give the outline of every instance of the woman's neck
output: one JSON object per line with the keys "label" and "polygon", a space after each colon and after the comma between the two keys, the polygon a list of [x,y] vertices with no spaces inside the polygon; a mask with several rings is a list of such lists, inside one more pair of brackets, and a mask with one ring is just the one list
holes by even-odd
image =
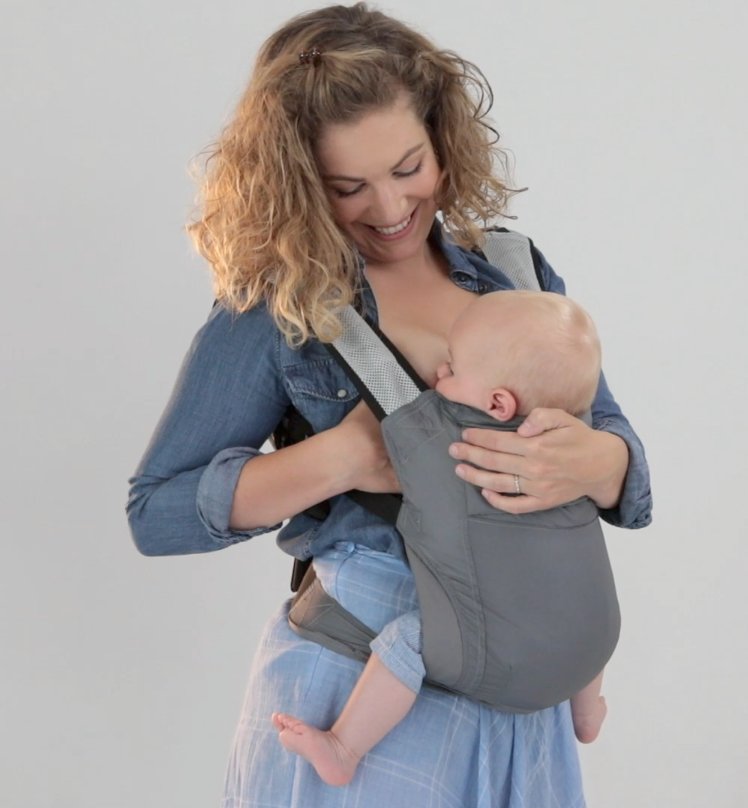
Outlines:
{"label": "woman's neck", "polygon": [[381,283],[388,285],[392,284],[408,286],[412,283],[416,284],[430,281],[435,275],[448,276],[448,267],[447,262],[436,247],[427,241],[417,253],[407,258],[397,262],[373,262],[367,261],[365,272],[368,280],[373,284]]}

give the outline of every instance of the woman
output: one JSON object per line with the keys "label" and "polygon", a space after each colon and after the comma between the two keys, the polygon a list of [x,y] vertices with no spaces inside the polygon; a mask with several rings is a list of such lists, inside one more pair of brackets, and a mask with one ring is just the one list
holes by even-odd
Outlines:
{"label": "woman", "polygon": [[[250,85],[207,163],[201,219],[190,227],[195,243],[213,267],[218,303],[192,345],[170,402],[133,482],[128,512],[134,538],[141,552],[154,555],[212,551],[275,529],[289,517],[278,544],[295,558],[311,558],[324,588],[376,632],[416,603],[413,584],[396,531],[345,496],[346,490],[398,491],[377,423],[321,343],[338,335],[336,309],[356,299],[430,384],[444,355],[449,327],[475,295],[512,286],[505,276],[469,250],[482,242],[481,223],[501,215],[511,191],[491,172],[499,153],[483,116],[490,91],[477,69],[390,18],[361,5],[332,7],[302,15],[281,28],[262,47]],[[310,806],[580,806],[584,804],[568,703],[531,715],[503,715],[459,697],[425,688],[408,717],[363,760],[353,781],[342,789],[324,785],[309,765],[282,749],[269,719],[274,710],[291,713],[318,727],[329,725],[342,708],[362,666],[300,638],[288,629],[285,603],[267,627],[255,660],[227,776],[224,808],[255,805]],[[631,528],[649,523],[650,498],[643,449],[602,380],[593,408],[594,430],[556,410],[534,410],[519,436],[470,429],[453,450],[459,475],[481,488],[494,506],[515,512],[547,508],[588,494],[608,521]],[[259,449],[292,404],[308,419],[317,434],[303,442],[263,456]],[[547,289],[563,293],[563,283],[543,260],[541,268]],[[328,517],[320,520],[302,511],[329,499]],[[517,475],[525,498],[502,497],[514,489]]]}

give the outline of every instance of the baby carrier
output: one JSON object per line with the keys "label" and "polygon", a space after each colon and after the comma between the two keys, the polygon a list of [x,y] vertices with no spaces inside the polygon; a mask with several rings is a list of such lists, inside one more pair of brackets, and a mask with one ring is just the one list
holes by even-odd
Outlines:
{"label": "baby carrier", "polygon": [[[382,424],[383,437],[404,493],[402,498],[351,492],[362,505],[397,524],[415,580],[422,619],[423,659],[429,684],[467,696],[504,712],[533,712],[564,701],[591,681],[603,669],[617,642],[621,622],[612,573],[595,504],[586,497],[550,510],[520,515],[507,514],[490,506],[475,487],[457,478],[447,450],[467,426],[516,431],[523,418],[501,423],[480,410],[445,399],[422,382],[401,355],[350,306],[342,313],[343,333],[331,349]],[[290,626],[302,636],[349,657],[365,661],[374,633],[327,594],[308,566],[289,614]],[[540,288],[532,243],[522,235],[505,231],[489,232],[485,255],[520,288]],[[279,445],[290,442],[286,433]]]}

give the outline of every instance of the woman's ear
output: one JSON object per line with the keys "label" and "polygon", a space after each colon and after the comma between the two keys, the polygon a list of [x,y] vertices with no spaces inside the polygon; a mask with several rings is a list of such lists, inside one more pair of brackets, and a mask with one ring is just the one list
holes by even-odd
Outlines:
{"label": "woman's ear", "polygon": [[496,388],[490,392],[491,399],[488,413],[498,420],[502,422],[510,420],[514,417],[517,411],[517,401],[513,394],[505,388]]}

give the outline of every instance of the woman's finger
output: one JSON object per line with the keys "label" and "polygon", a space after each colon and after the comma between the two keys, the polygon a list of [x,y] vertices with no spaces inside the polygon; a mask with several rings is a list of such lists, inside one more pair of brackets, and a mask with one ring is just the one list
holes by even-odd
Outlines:
{"label": "woman's finger", "polygon": [[517,514],[522,514],[547,509],[549,506],[536,497],[529,495],[514,497],[509,497],[488,489],[484,489],[481,493],[490,505],[497,509],[508,513]]}
{"label": "woman's finger", "polygon": [[546,408],[535,408],[527,417],[517,430],[519,436],[527,438],[536,436],[545,432],[575,425],[577,420],[574,416],[563,410]]}
{"label": "woman's finger", "polygon": [[504,432],[490,429],[468,428],[462,431],[462,439],[464,443],[456,443],[452,446],[473,446],[483,448],[493,452],[518,455],[525,455],[528,450],[527,440],[513,432]]}
{"label": "woman's finger", "polygon": [[[459,464],[455,469],[455,473],[468,483],[482,489],[486,489],[505,494],[515,494],[517,490],[514,473],[495,473],[463,464]],[[526,494],[529,481],[520,478],[520,491]]]}
{"label": "woman's finger", "polygon": [[463,443],[455,443],[450,446],[449,453],[453,458],[493,472],[500,472],[510,474],[522,474],[526,459],[520,455],[496,451],[491,449]]}

